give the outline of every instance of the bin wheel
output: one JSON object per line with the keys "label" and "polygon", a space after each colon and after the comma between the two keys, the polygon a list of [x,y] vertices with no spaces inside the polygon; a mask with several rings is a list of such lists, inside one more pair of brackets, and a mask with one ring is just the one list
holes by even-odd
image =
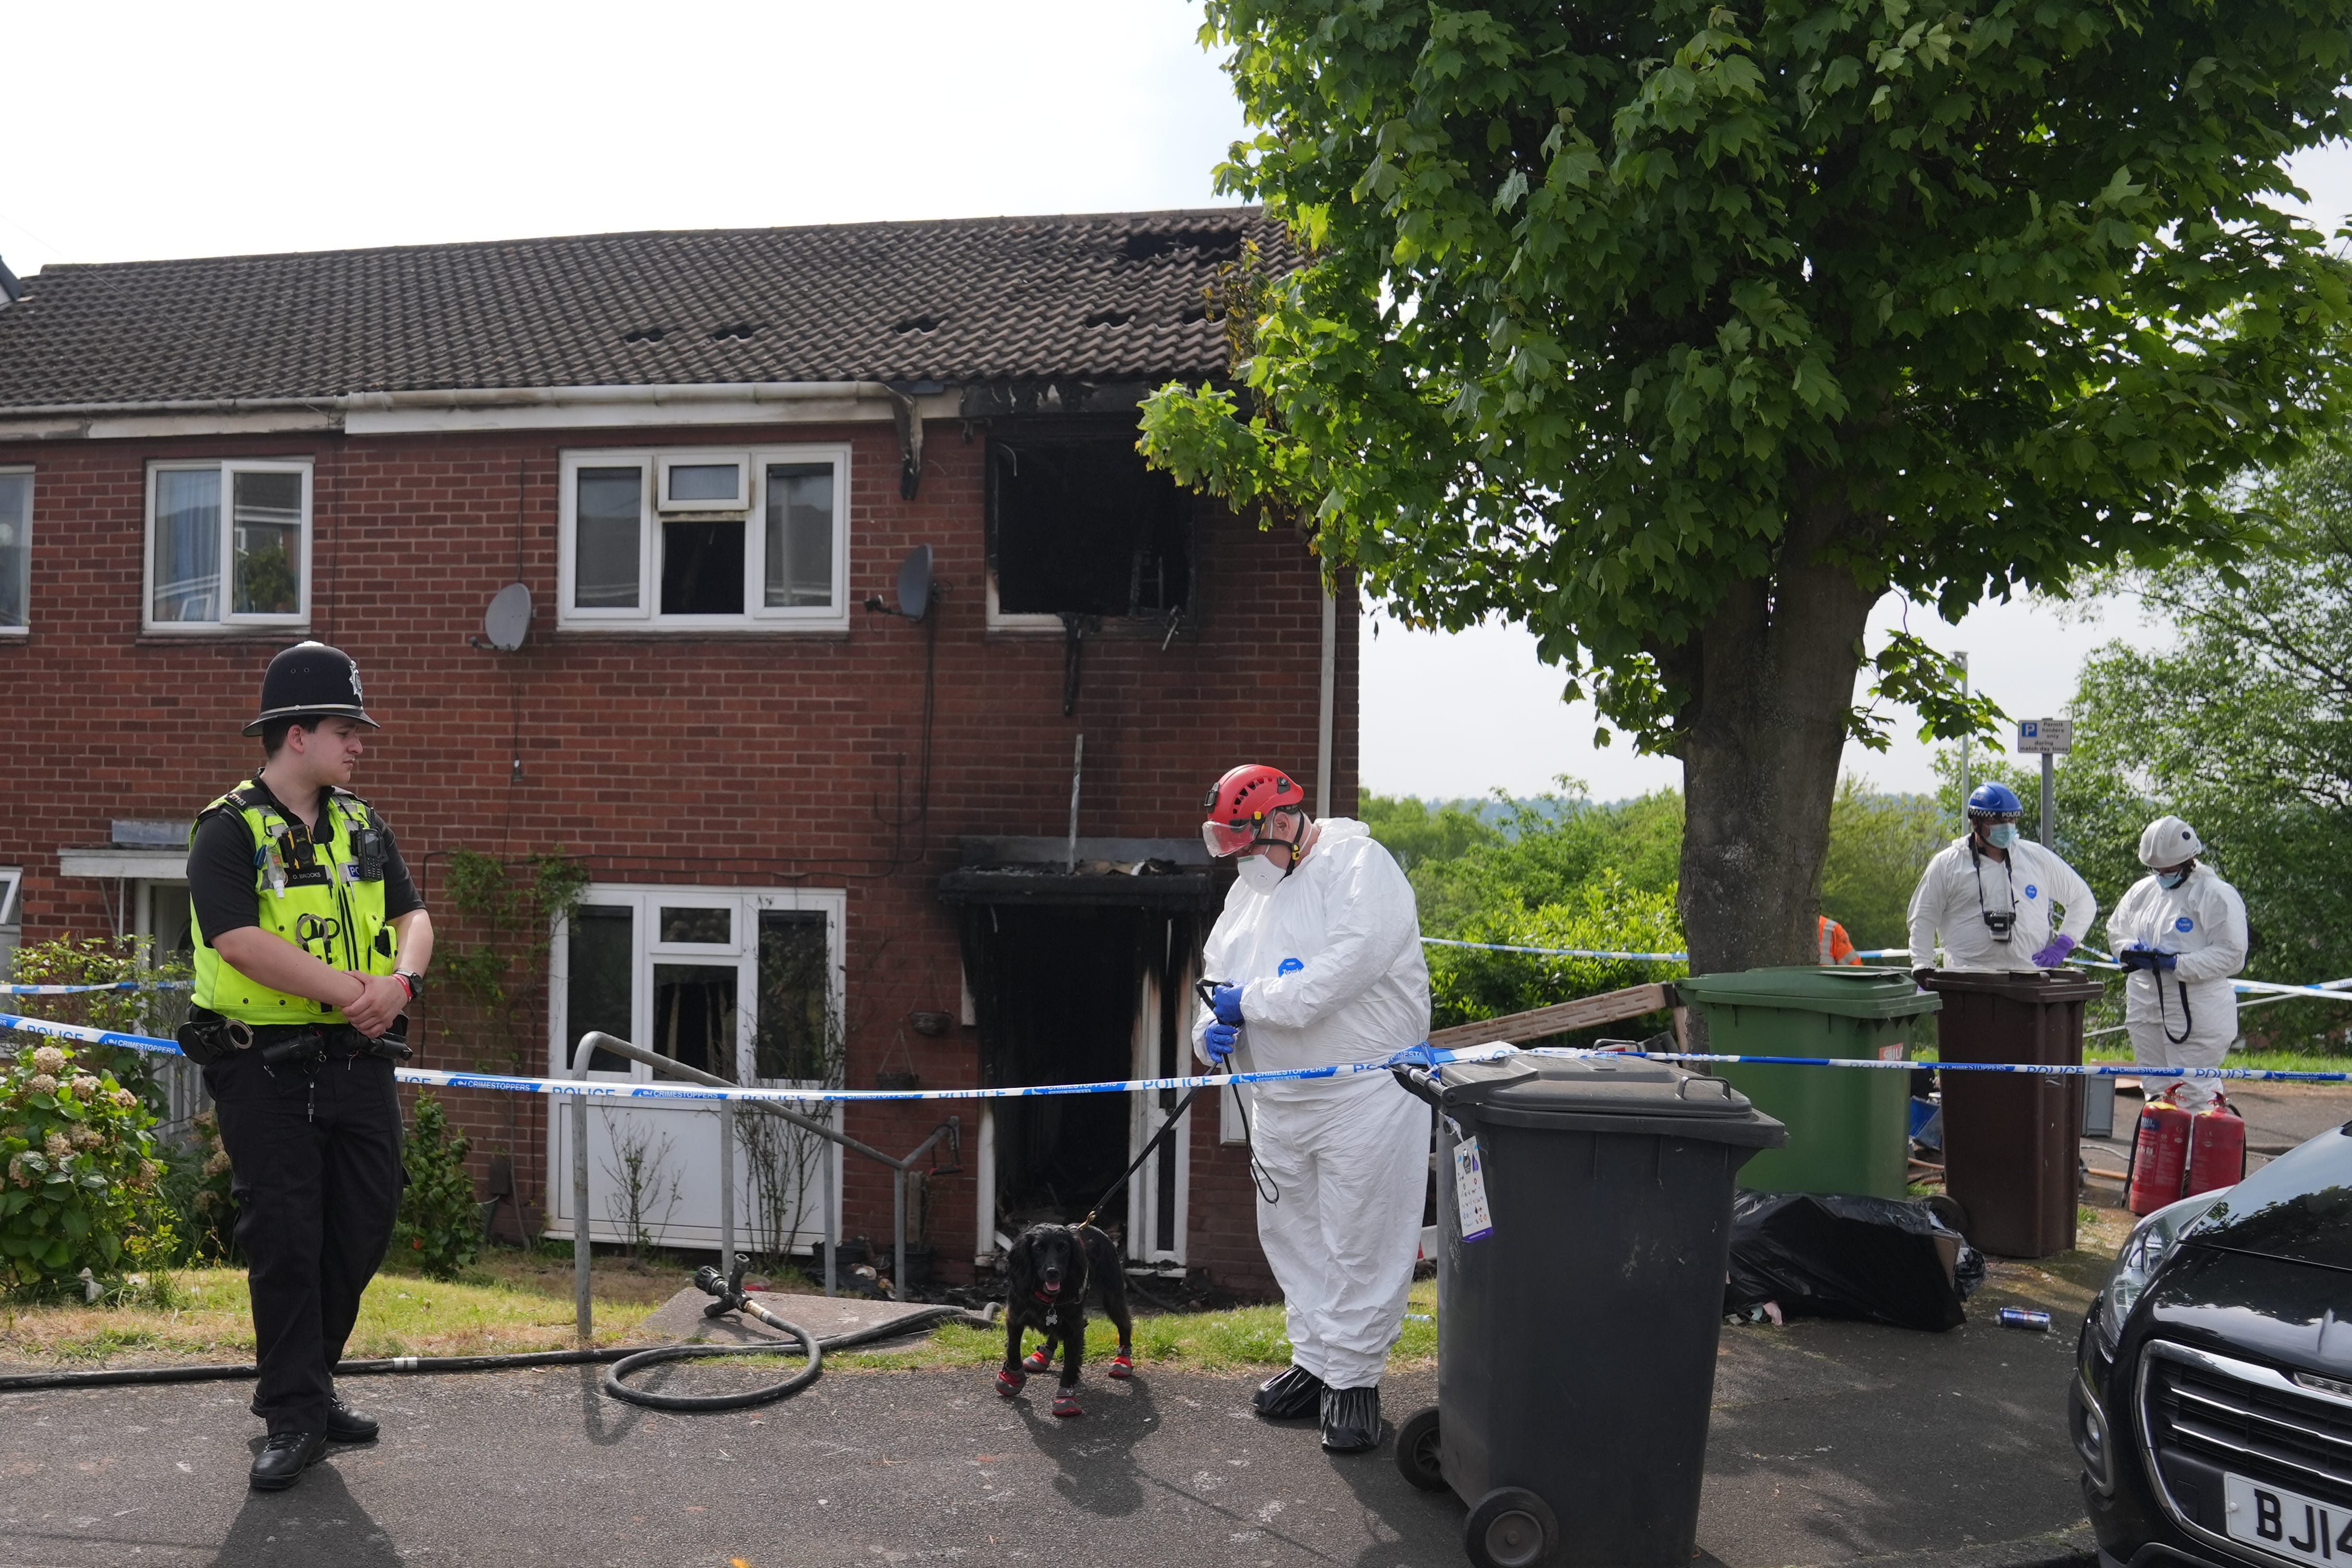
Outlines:
{"label": "bin wheel", "polygon": [[1489,1492],[1471,1510],[1465,1525],[1465,1546],[1467,1556],[1477,1568],[1533,1568],[1549,1558],[1560,1534],[1553,1510],[1539,1497],[1525,1489],[1505,1488]]}
{"label": "bin wheel", "polygon": [[1445,1489],[1446,1485],[1440,1469],[1440,1411],[1436,1405],[1418,1410],[1397,1428],[1395,1463],[1403,1479],[1418,1489],[1433,1492]]}

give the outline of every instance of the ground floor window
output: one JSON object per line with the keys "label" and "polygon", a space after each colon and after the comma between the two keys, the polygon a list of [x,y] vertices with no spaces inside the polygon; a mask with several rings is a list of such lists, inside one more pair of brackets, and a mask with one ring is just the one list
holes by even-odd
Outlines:
{"label": "ground floor window", "polygon": [[21,919],[19,909],[23,872],[21,868],[0,866],[0,981],[5,981],[13,973],[14,956],[21,943]]}
{"label": "ground floor window", "polygon": [[[564,1073],[579,1038],[594,1029],[641,1044],[681,1064],[739,1082],[777,1085],[824,1082],[837,1064],[842,1002],[842,928],[846,895],[838,891],[713,889],[614,885],[592,885],[555,942],[551,1068]],[[601,1052],[591,1071],[649,1080],[652,1068]]]}

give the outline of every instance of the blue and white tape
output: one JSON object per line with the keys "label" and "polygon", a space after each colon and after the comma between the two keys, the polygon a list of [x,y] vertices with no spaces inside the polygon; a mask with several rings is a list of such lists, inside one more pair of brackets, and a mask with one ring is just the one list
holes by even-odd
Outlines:
{"label": "blue and white tape", "polygon": [[169,981],[127,980],[114,983],[74,984],[0,984],[0,995],[36,996],[57,996],[101,993],[132,993],[146,990],[182,991],[190,989],[192,983],[184,980]]}
{"label": "blue and white tape", "polygon": [[1591,1051],[1559,1047],[1538,1047],[1528,1054],[1570,1058],[1633,1058],[1675,1063],[1806,1067],[1905,1071],[1922,1069],[2046,1076],[2116,1077],[2338,1083],[2352,1082],[2352,1073],[2249,1068],[2142,1067],[2130,1063],[2017,1064],[1863,1058],[1828,1058],[1639,1051]]}
{"label": "blue and white tape", "polygon": [[[970,1100],[1119,1092],[1144,1093],[1215,1086],[1336,1079],[1390,1070],[1386,1059],[1293,1069],[1055,1085],[898,1090],[730,1088],[601,1079],[552,1079],[403,1068],[395,1070],[396,1080],[425,1086],[622,1100],[668,1100],[781,1103]],[[0,1013],[0,1033],[12,1030],[99,1046],[182,1056],[176,1042]],[[1516,1053],[1514,1047],[1500,1044],[1429,1053],[1437,1064],[1499,1059]]]}
{"label": "blue and white tape", "polygon": [[1423,937],[1423,944],[1483,951],[1548,956],[1561,956],[1626,961],[1687,962],[1687,953],[1552,948],[1471,942],[1463,940]]}

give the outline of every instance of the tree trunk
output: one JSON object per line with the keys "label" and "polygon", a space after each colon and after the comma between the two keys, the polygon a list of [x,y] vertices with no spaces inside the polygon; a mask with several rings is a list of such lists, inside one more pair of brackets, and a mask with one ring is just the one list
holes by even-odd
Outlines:
{"label": "tree trunk", "polygon": [[1678,898],[1694,974],[1816,961],[1820,881],[1826,854],[1829,822],[1868,614],[1878,595],[1857,584],[1849,567],[1817,563],[1807,541],[1791,540],[1775,578],[1735,585],[1694,641],[1672,651],[1664,663],[1687,694],[1680,712],[1686,814]]}

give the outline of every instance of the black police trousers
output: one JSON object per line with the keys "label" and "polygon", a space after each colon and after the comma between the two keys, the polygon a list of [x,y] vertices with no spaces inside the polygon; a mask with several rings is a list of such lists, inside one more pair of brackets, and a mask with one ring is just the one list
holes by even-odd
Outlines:
{"label": "black police trousers", "polygon": [[334,1049],[320,1063],[265,1068],[257,1049],[238,1052],[203,1069],[216,1109],[223,1145],[234,1166],[233,1188],[239,1208],[234,1234],[247,1265],[260,1378],[253,1405],[272,1434],[323,1431],[333,1394],[332,1373],[354,1323],[362,1292],[386,1253],[404,1182],[402,1124],[390,1061]]}

